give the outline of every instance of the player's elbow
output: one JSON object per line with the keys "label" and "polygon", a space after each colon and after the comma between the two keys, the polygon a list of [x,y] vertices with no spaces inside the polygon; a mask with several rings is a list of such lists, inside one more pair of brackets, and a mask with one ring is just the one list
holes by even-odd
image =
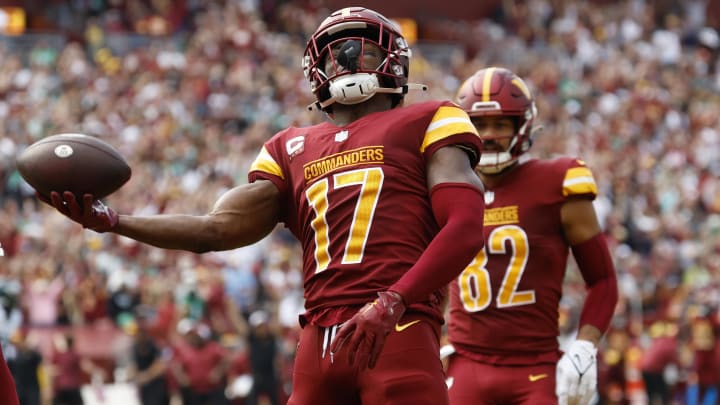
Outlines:
{"label": "player's elbow", "polygon": [[196,253],[205,253],[213,251],[225,251],[249,245],[258,242],[272,231],[277,221],[271,220],[263,220],[258,217],[252,218],[241,218],[237,216],[225,213],[226,214],[212,214],[205,217],[202,236],[198,238],[198,243],[191,249]]}
{"label": "player's elbow", "polygon": [[191,252],[200,254],[215,251],[219,251],[228,250],[234,248],[229,243],[232,239],[232,233],[228,226],[220,219],[212,215],[208,215],[203,218],[202,226],[198,229],[195,241],[189,248]]}

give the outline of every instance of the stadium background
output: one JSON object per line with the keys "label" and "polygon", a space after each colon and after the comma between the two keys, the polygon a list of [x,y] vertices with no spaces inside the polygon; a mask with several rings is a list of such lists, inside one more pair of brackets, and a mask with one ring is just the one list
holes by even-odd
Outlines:
{"label": "stadium background", "polygon": [[[51,365],[58,334],[73,333],[77,352],[104,370],[105,384],[124,382],[129,348],[139,327],[147,328],[160,345],[180,349],[189,320],[207,322],[232,359],[234,375],[249,371],[246,326],[231,323],[228,308],[237,308],[245,316],[267,312],[278,343],[277,373],[281,376],[280,392],[287,394],[302,295],[298,246],[281,227],[260,244],[222,254],[195,255],[146,247],[123,238],[87,232],[37,202],[14,168],[14,157],[28,145],[46,135],[63,132],[94,133],[119,148],[134,169],[132,180],[106,202],[122,213],[205,212],[223,191],[246,180],[247,169],[263,141],[284,126],[314,124],[322,118],[304,107],[312,100],[299,63],[306,39],[329,10],[352,4],[344,1],[58,0],[0,2],[0,175],[0,333],[6,356],[12,357],[13,345],[24,341],[38,348]],[[620,285],[620,299],[612,325],[601,348],[599,390],[602,403],[648,403],[641,374],[661,376],[670,386],[669,400],[685,404],[685,393],[696,385],[720,385],[720,353],[717,336],[720,317],[720,73],[718,66],[720,6],[717,1],[594,1],[532,0],[468,2],[454,1],[367,1],[363,3],[399,21],[414,47],[410,81],[429,84],[430,94],[412,95],[408,101],[451,96],[460,81],[482,66],[503,65],[523,76],[536,93],[543,128],[530,153],[544,158],[564,154],[582,157],[594,171],[601,193],[595,205],[615,259]],[[571,264],[561,308],[561,340],[571,336],[583,297],[582,281]],[[46,377],[41,382],[49,399],[52,380]],[[249,328],[262,324],[257,315]],[[107,399],[113,386],[104,386]]]}

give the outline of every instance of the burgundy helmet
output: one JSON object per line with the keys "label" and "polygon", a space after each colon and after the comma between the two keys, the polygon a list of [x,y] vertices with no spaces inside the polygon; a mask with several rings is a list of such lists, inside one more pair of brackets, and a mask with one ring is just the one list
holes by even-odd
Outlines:
{"label": "burgundy helmet", "polygon": [[486,173],[496,173],[511,165],[523,154],[528,151],[532,143],[533,123],[537,115],[537,111],[533,96],[525,82],[511,71],[507,69],[498,67],[491,67],[479,70],[463,83],[457,93],[455,101],[471,118],[482,116],[507,116],[515,119],[515,133],[507,150],[499,153],[484,152],[478,165],[479,170]]}
{"label": "burgundy helmet", "polygon": [[[378,92],[397,94],[394,105],[401,101],[408,88],[408,79],[411,51],[397,24],[371,9],[360,7],[348,7],[334,12],[323,21],[307,43],[302,63],[305,76],[310,82],[312,91],[318,100],[315,105],[326,111],[332,103],[353,104],[365,101]],[[378,46],[385,54],[379,66],[362,66],[363,49],[368,42]],[[343,48],[333,57],[332,47],[337,48],[341,43]]]}

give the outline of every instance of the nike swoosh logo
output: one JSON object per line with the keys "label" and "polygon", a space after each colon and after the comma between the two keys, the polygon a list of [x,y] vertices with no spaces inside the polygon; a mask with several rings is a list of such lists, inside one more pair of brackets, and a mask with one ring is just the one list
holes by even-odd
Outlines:
{"label": "nike swoosh logo", "polygon": [[530,374],[528,377],[528,378],[530,382],[534,382],[547,377],[549,376],[546,374],[540,374],[536,375]]}
{"label": "nike swoosh logo", "polygon": [[420,322],[420,320],[415,320],[413,321],[412,321],[402,325],[396,323],[395,327],[395,331],[397,332],[401,332],[413,325]]}

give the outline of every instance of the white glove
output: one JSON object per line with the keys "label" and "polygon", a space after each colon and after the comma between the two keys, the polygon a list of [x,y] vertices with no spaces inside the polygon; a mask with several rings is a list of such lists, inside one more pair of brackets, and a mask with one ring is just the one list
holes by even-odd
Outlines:
{"label": "white glove", "polygon": [[597,349],[591,342],[584,340],[575,340],[570,346],[559,361],[556,370],[556,393],[559,405],[568,405],[572,404],[583,405],[587,405],[594,395],[597,388],[597,364],[596,359]]}

